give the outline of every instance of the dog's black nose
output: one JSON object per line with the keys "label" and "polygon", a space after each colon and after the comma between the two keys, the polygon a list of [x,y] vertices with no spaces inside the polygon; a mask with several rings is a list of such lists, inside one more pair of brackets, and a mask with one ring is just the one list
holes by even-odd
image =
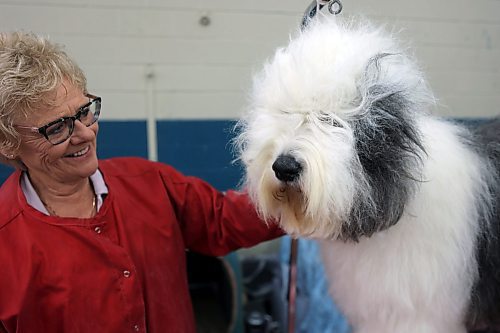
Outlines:
{"label": "dog's black nose", "polygon": [[302,167],[300,163],[292,156],[288,155],[280,155],[275,161],[272,166],[273,171],[274,171],[277,178],[282,181],[287,182],[291,182],[297,179],[302,171]]}

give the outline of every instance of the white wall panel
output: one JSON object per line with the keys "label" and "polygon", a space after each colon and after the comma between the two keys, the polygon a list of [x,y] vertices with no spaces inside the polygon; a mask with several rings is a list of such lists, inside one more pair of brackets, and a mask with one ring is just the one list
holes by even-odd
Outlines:
{"label": "white wall panel", "polygon": [[500,77],[497,73],[468,71],[467,70],[458,72],[452,71],[435,72],[431,78],[435,88],[444,94],[452,94],[484,96],[496,95],[500,90]]}
{"label": "white wall panel", "polygon": [[249,69],[242,67],[216,66],[194,65],[178,65],[176,66],[156,66],[154,70],[155,72],[156,83],[155,87],[159,90],[178,90],[183,91],[188,90],[209,91],[234,91],[232,90],[240,91],[249,80],[250,76],[248,75]]}
{"label": "white wall panel", "polygon": [[[151,38],[151,61],[160,64],[189,64],[226,65],[230,66],[239,65],[260,65],[267,58],[271,56],[271,51],[276,47],[275,43],[270,42],[267,40],[249,40],[245,39],[231,40],[213,40],[203,39],[173,38]],[[162,45],[162,47],[157,46]]]}
{"label": "white wall panel", "polygon": [[0,1],[0,16],[1,20],[0,25],[3,30],[19,29],[30,30],[46,34],[85,35],[99,35],[104,34],[110,36],[116,36],[119,32],[119,16],[120,12],[112,9],[101,9],[92,7],[70,6],[40,5],[41,4],[31,5],[3,5]]}
{"label": "white wall panel", "polygon": [[469,117],[488,117],[492,115],[499,115],[500,96],[498,94],[494,95],[481,96],[477,95],[448,95],[444,94],[440,96],[439,104],[440,102],[440,114],[445,117],[460,117],[464,118]]}
{"label": "white wall panel", "polygon": [[427,46],[421,45],[416,51],[416,56],[418,61],[423,69],[430,74],[435,71],[442,70],[451,70],[456,71],[469,70],[484,72],[493,72],[500,71],[500,48],[491,50],[468,48],[445,47],[437,46]]}
{"label": "white wall panel", "polygon": [[412,41],[428,45],[437,46],[459,46],[473,48],[484,48],[488,49],[500,47],[500,25],[496,24],[486,23],[455,22],[447,21],[414,21],[408,20],[387,18],[383,19],[378,18],[377,21],[381,22],[399,29],[399,37],[407,41]]}
{"label": "white wall panel", "polygon": [[81,67],[86,73],[89,84],[88,88],[96,93],[101,91],[112,92],[139,92],[143,93],[146,89],[146,73],[149,67],[140,65],[127,66],[127,70],[123,70],[122,66],[118,65],[109,65],[105,66],[101,65],[86,65]]}
{"label": "white wall panel", "polygon": [[[295,31],[310,1],[292,0],[102,0],[0,0],[0,30],[24,29],[50,35],[52,39],[66,45],[67,50],[81,65],[88,75],[89,89],[106,99],[104,118],[123,119],[140,119],[146,117],[147,105],[154,105],[154,114],[161,118],[237,118],[245,104],[245,95],[251,82],[251,74],[257,70],[265,59],[273,54],[275,48],[286,44],[290,32]],[[344,0],[344,15],[364,15],[376,21],[386,24],[388,29],[397,31],[404,45],[410,46],[428,77],[441,103],[438,112],[444,115],[474,117],[500,114],[500,0],[445,0],[395,1]],[[211,20],[208,26],[199,25],[201,16],[206,16]],[[153,73],[153,79],[146,76]]]}
{"label": "white wall panel", "polygon": [[102,96],[102,105],[101,118],[107,120],[145,120],[145,112],[146,96],[143,91],[109,91],[103,90],[102,93],[93,91],[96,94]]}
{"label": "white wall panel", "polygon": [[499,22],[500,3],[498,0],[478,0],[474,1],[462,0],[443,0],[439,1],[431,0],[422,0],[416,1],[402,0],[391,0],[375,1],[364,0],[360,1],[344,1],[346,12],[350,14],[362,13],[366,15],[387,16],[405,18],[411,18],[417,20],[428,20],[466,22]]}
{"label": "white wall panel", "polygon": [[[145,9],[144,9],[121,9],[121,32],[126,35],[155,36],[160,36],[190,38],[227,39],[244,39],[257,40],[273,38],[282,38],[287,35],[291,27],[293,28],[299,21],[299,17],[295,15],[280,13],[230,12],[219,12],[212,10]],[[208,16],[211,22],[207,27],[199,24],[201,16]]]}
{"label": "white wall panel", "polygon": [[194,92],[184,91],[174,92],[162,91],[157,94],[156,105],[158,105],[158,114],[159,118],[176,119],[226,119],[222,115],[218,117],[214,110],[228,110],[233,114],[240,114],[245,103],[245,99],[240,92]]}

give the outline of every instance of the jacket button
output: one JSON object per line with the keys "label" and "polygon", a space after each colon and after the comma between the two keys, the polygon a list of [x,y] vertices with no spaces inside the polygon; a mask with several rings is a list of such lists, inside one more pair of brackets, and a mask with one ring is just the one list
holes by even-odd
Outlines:
{"label": "jacket button", "polygon": [[127,278],[129,278],[131,274],[131,272],[127,270],[123,271],[123,276]]}
{"label": "jacket button", "polygon": [[97,226],[97,227],[94,228],[94,231],[98,234],[99,234],[103,231],[102,230],[101,228]]}

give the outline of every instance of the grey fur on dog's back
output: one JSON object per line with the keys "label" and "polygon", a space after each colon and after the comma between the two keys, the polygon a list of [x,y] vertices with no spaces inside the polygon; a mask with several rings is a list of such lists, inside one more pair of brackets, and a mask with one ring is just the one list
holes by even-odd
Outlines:
{"label": "grey fur on dog's back", "polygon": [[[478,261],[479,278],[472,290],[470,311],[468,317],[469,326],[474,327],[494,327],[500,330],[500,210],[500,117],[499,117],[474,126],[471,130],[474,135],[474,141],[477,145],[477,149],[490,161],[493,168],[497,170],[496,182],[492,182],[491,189],[493,201],[490,219],[483,218],[481,223],[485,224],[482,228],[482,232],[479,236],[477,255]],[[490,222],[486,226],[486,219]]]}

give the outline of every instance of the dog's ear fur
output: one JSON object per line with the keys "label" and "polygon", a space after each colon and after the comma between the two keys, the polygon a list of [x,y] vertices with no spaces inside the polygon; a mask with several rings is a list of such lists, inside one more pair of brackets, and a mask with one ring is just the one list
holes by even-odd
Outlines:
{"label": "dog's ear fur", "polygon": [[384,53],[372,57],[367,64],[365,73],[358,86],[360,111],[351,124],[354,133],[357,156],[363,169],[371,191],[371,203],[364,200],[357,200],[351,212],[351,222],[343,227],[342,239],[356,240],[361,236],[369,236],[376,232],[387,228],[395,224],[400,218],[407,202],[421,177],[416,171],[420,170],[421,158],[425,152],[415,121],[414,106],[411,100],[412,92],[406,84],[400,84],[386,73],[389,69],[383,65],[383,61],[389,61],[394,57],[404,57],[401,55]]}

